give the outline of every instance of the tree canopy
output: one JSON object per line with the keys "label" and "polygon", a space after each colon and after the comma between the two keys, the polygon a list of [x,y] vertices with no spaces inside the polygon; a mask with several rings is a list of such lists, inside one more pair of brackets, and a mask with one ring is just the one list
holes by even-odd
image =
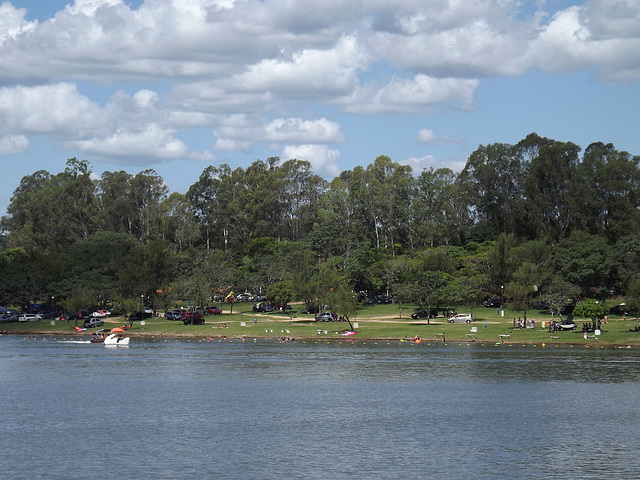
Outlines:
{"label": "tree canopy", "polygon": [[583,150],[573,143],[544,138],[533,133],[514,145],[500,143],[478,146],[458,175],[448,168],[416,171],[383,155],[327,181],[314,173],[309,162],[296,159],[257,160],[245,169],[224,164],[207,166],[186,193],[169,192],[163,179],[152,169],[133,174],[106,171],[98,179],[87,160],[70,159],[61,173],[40,170],[24,177],[16,188],[2,222],[0,304],[24,305],[54,297],[61,301],[89,297],[96,305],[118,298],[147,298],[154,303],[166,303],[169,293],[201,298],[225,291],[279,292],[278,296],[317,304],[335,302],[347,317],[354,311],[351,302],[357,292],[393,294],[400,303],[431,305],[473,304],[504,292],[526,310],[535,296],[546,298],[556,306],[586,297],[602,298],[636,289],[635,275],[640,267],[640,158],[599,141]]}

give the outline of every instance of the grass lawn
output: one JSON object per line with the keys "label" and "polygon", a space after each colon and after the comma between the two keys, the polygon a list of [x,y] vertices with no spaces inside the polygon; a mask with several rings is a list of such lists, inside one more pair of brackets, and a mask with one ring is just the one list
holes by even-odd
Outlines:
{"label": "grass lawn", "polygon": [[[358,334],[348,338],[357,340],[372,339],[412,339],[417,335],[425,342],[442,342],[442,333],[448,342],[521,343],[549,344],[560,343],[605,345],[640,345],[640,332],[628,331],[639,324],[634,318],[624,321],[619,317],[611,316],[608,325],[603,322],[600,337],[584,340],[580,325],[587,319],[574,319],[578,325],[578,330],[551,333],[542,325],[551,320],[551,316],[537,311],[527,311],[527,319],[536,321],[534,328],[513,329],[513,318],[523,317],[523,312],[506,310],[503,317],[492,308],[479,307],[474,310],[463,307],[455,308],[460,313],[472,313],[475,320],[472,324],[448,324],[445,318],[432,319],[429,326],[425,319],[413,320],[409,317],[414,310],[414,305],[402,305],[402,314],[398,304],[362,306],[351,320]],[[288,337],[293,338],[343,338],[342,333],[350,328],[348,322],[314,322],[314,315],[295,313],[289,316],[276,313],[256,314],[252,312],[252,303],[236,303],[230,313],[230,306],[225,304],[221,315],[207,316],[205,325],[185,325],[180,321],[171,321],[163,318],[147,319],[144,326],[138,320],[126,334],[132,336],[159,336],[205,338],[211,337],[248,338]],[[76,332],[75,321],[57,321],[52,325],[48,319],[38,322],[0,324],[0,331],[7,333],[34,334],[46,334],[88,336],[94,329]],[[105,318],[105,328],[120,326],[126,323],[121,317]]]}

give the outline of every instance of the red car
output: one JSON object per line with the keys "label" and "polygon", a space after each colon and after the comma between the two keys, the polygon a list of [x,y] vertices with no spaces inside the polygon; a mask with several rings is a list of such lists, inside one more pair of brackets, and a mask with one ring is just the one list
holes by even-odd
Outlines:
{"label": "red car", "polygon": [[204,318],[201,314],[193,312],[185,312],[181,317],[182,322],[183,321],[184,325],[201,325],[205,323]]}
{"label": "red car", "polygon": [[221,314],[221,310],[217,307],[213,306],[208,306],[206,307],[205,308],[205,313],[208,315],[216,315]]}

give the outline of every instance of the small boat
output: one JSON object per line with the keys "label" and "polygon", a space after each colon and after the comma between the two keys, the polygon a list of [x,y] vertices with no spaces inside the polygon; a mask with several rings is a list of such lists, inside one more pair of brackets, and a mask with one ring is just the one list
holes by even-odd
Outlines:
{"label": "small boat", "polygon": [[112,333],[105,338],[103,342],[105,346],[128,346],[130,338],[128,337],[120,337],[117,333]]}
{"label": "small boat", "polygon": [[104,343],[104,341],[107,336],[110,332],[108,329],[102,329],[92,333],[90,340],[90,343]]}

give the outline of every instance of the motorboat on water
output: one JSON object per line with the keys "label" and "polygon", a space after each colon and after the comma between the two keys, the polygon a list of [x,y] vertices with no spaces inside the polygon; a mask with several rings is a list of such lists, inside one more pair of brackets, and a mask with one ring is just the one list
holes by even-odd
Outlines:
{"label": "motorboat on water", "polygon": [[110,332],[110,330],[106,329],[102,329],[92,333],[90,340],[90,343],[103,343],[107,336]]}
{"label": "motorboat on water", "polygon": [[130,337],[122,337],[116,333],[112,333],[106,337],[103,341],[105,346],[129,346]]}

